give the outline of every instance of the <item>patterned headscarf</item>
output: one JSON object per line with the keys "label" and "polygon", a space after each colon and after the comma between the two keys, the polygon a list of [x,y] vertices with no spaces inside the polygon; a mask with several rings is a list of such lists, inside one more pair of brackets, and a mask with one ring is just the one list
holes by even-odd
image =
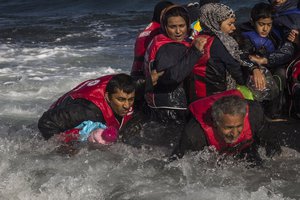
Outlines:
{"label": "patterned headscarf", "polygon": [[242,63],[241,59],[240,58],[241,51],[239,49],[238,44],[235,40],[234,38],[229,35],[222,32],[220,27],[221,23],[222,22],[230,18],[235,18],[235,14],[233,10],[229,7],[223,4],[219,3],[210,3],[203,5],[200,9],[200,23],[206,27],[216,35],[221,41],[228,51],[233,57],[235,59],[239,62]]}

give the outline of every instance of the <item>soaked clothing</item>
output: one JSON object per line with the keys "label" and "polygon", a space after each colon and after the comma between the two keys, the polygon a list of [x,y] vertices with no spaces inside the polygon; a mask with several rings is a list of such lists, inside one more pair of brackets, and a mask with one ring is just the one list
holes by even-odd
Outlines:
{"label": "soaked clothing", "polygon": [[[159,148],[164,148],[167,150],[166,155],[170,156],[174,148],[174,147],[178,145],[180,136],[183,130],[184,124],[174,123],[168,118],[165,123],[161,123],[161,122],[157,120],[153,120],[153,116],[150,116],[150,114],[145,115],[144,113],[140,112],[135,112],[135,113],[132,119],[122,127],[119,133],[121,141],[127,144],[137,148],[148,147],[152,149]],[[166,116],[176,116],[176,120],[178,117],[178,113],[174,115],[175,110],[168,110],[162,109],[154,113],[158,115],[162,114],[161,118],[164,118]],[[159,113],[161,112],[169,112],[167,113]]]}
{"label": "soaked clothing", "polygon": [[65,131],[74,128],[82,122],[87,120],[96,121],[103,123],[105,123],[105,121],[101,111],[96,105],[89,101],[84,99],[77,99],[73,100],[72,98],[66,98],[60,106],[58,106],[54,109],[49,109],[48,111],[44,112],[38,123],[38,127],[44,138],[48,139],[54,135]]}
{"label": "soaked clothing", "polygon": [[91,120],[89,121],[100,122],[107,126],[111,126],[118,130],[125,123],[130,119],[133,112],[132,108],[124,117],[120,117],[116,114],[115,114],[106,100],[104,94],[106,90],[106,86],[114,75],[108,75],[102,77],[85,81],[80,84],[65,94],[61,97],[51,106],[49,110],[45,112],[39,120],[38,127],[44,138],[48,139],[54,135],[54,134],[58,134],[67,130],[72,129],[80,124],[84,121]]}
{"label": "soaked clothing", "polygon": [[[273,134],[272,130],[270,128],[270,124],[265,120],[264,116],[263,111],[259,103],[254,101],[248,101],[249,111],[249,118],[251,130],[255,141],[253,145],[261,144],[265,143],[269,155],[273,154],[276,152],[280,152],[280,147],[277,140],[277,136]],[[178,157],[182,157],[186,152],[191,151],[200,151],[204,149],[204,147],[209,146],[209,144],[204,131],[199,122],[193,117],[188,121],[181,137],[180,144],[178,148],[174,152]]]}

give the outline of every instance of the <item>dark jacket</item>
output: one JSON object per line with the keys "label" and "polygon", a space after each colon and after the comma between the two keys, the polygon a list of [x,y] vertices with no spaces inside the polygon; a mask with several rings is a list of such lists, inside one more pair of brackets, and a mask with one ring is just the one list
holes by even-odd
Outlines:
{"label": "dark jacket", "polygon": [[274,7],[275,11],[275,13],[273,23],[276,28],[278,28],[281,32],[283,37],[286,37],[292,28],[293,29],[300,29],[300,17],[299,12],[300,14],[299,5],[299,1],[297,0],[287,0],[283,5]]}
{"label": "dark jacket", "polygon": [[[232,56],[228,51],[219,38],[215,37],[207,31],[204,36],[214,37],[210,47],[207,45],[204,51],[204,56],[200,58],[196,66],[195,65],[194,73],[192,79],[192,83],[190,87],[190,97],[192,101],[198,98],[202,98],[202,97],[211,95],[218,92],[226,91],[227,87],[226,74],[228,72],[236,82],[236,83],[243,86],[246,82],[247,74],[249,73],[244,73],[241,64],[235,59]],[[195,95],[198,86],[196,86],[196,81],[200,81],[204,83],[204,88],[199,89],[205,91],[203,95]],[[196,71],[198,71],[197,68],[203,68],[204,73],[203,71],[202,75],[198,75]],[[201,63],[205,62],[205,68]]]}
{"label": "dark jacket", "polygon": [[84,99],[78,99],[66,98],[63,103],[58,106],[43,113],[42,117],[39,119],[38,126],[39,129],[45,139],[48,139],[54,135],[65,131],[73,128],[77,126],[84,121],[88,120],[100,122],[105,124],[106,123],[103,116],[101,111],[96,105],[89,101]]}
{"label": "dark jacket", "polygon": [[[240,39],[240,47],[243,51],[243,59],[248,59],[248,55],[254,54],[259,55],[268,59],[268,64],[266,67],[270,69],[280,67],[286,65],[293,59],[295,50],[294,44],[286,40],[281,37],[279,32],[275,29],[272,29],[272,30],[269,35],[268,39],[270,39],[274,45],[275,49],[274,51],[269,53],[256,48],[249,38],[247,38],[240,36],[243,39]],[[247,22],[245,23],[244,23],[239,26],[239,31],[241,35],[242,32],[255,31],[254,27],[249,23],[251,22]]]}
{"label": "dark jacket", "polygon": [[183,44],[176,42],[171,42],[161,46],[156,53],[155,58],[150,64],[153,71],[155,69],[159,72],[164,70],[164,74],[158,79],[157,85],[153,86],[151,81],[146,82],[146,87],[145,91],[149,93],[154,93],[157,105],[161,107],[177,108],[187,108],[186,95],[183,86],[184,81],[189,75],[198,59],[202,55],[198,49],[193,46],[192,47],[188,47]]}
{"label": "dark jacket", "polygon": [[[255,144],[260,144],[264,143],[267,144],[271,144],[276,147],[274,148],[276,151],[280,151],[280,146],[278,146],[277,137],[275,136],[270,128],[270,124],[266,120],[264,116],[263,111],[259,103],[254,101],[248,101],[249,109],[249,116],[250,124],[254,140],[255,140]],[[208,142],[205,135],[204,131],[198,121],[192,116],[186,125],[183,134],[181,138],[179,147],[174,151],[177,156],[181,157],[188,151],[200,151],[204,149],[204,147],[208,146]]]}

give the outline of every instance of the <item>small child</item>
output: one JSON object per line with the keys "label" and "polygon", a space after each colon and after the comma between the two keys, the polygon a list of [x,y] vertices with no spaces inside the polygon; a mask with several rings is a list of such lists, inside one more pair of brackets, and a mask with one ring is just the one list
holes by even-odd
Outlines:
{"label": "small child", "polygon": [[81,123],[81,124],[74,128],[64,132],[60,134],[60,140],[67,143],[75,141],[79,141],[83,142],[87,141],[92,143],[96,143],[104,145],[110,144],[117,141],[118,137],[118,131],[116,128],[112,127],[108,127],[100,122],[93,122],[88,120]]}

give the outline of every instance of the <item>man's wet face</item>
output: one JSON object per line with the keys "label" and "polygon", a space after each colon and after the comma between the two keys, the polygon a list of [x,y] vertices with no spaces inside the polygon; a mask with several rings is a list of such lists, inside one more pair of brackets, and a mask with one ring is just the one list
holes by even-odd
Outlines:
{"label": "man's wet face", "polygon": [[113,111],[118,115],[122,117],[124,117],[133,105],[134,102],[135,92],[130,93],[126,93],[122,90],[117,89],[116,92],[110,95],[109,96],[107,92],[105,95],[108,102]]}
{"label": "man's wet face", "polygon": [[217,127],[217,131],[219,135],[223,138],[226,143],[232,143],[236,142],[242,131],[244,126],[244,116],[240,115],[234,115],[224,114],[221,122]]}

